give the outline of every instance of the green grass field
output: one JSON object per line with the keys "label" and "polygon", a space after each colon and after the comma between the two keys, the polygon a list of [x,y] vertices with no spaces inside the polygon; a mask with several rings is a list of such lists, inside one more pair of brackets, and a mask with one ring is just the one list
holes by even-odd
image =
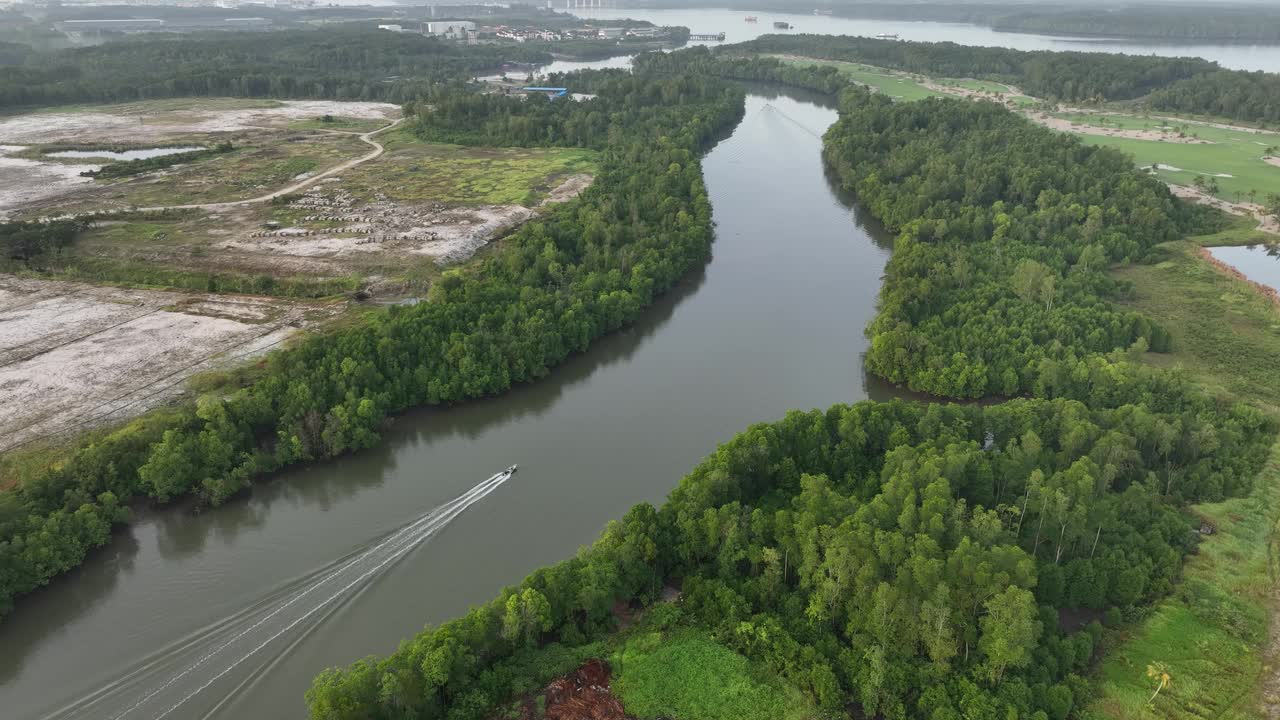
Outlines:
{"label": "green grass field", "polygon": [[871,87],[893,98],[908,101],[932,97],[947,97],[946,93],[939,92],[925,87],[919,82],[905,75],[893,73],[885,69],[862,64],[804,58],[779,57],[785,62],[798,66],[815,65],[833,66],[857,83]]}
{"label": "green grass field", "polygon": [[546,699],[543,691],[549,682],[573,671],[590,659],[606,659],[611,669],[610,689],[623,704],[627,717],[642,720],[815,720],[821,716],[811,698],[760,664],[721,645],[705,630],[690,626],[677,605],[662,603],[645,609],[634,624],[587,645],[567,646],[557,643],[518,653],[503,663],[502,673],[513,679],[511,690],[513,698],[491,715],[495,718],[545,717]]}
{"label": "green grass field", "polygon": [[[1158,604],[1151,615],[1105,655],[1098,674],[1101,694],[1089,709],[1094,715],[1129,720],[1253,719],[1263,717],[1260,703],[1261,685],[1267,673],[1268,614],[1275,597],[1271,576],[1270,543],[1274,540],[1280,494],[1280,444],[1276,445],[1250,496],[1192,507],[1192,512],[1214,524],[1216,532],[1202,541],[1198,554],[1187,562],[1184,578],[1174,595]],[[1170,675],[1170,683],[1151,701],[1157,685],[1147,674],[1148,667],[1161,667]]]}
{"label": "green grass field", "polygon": [[1165,244],[1163,259],[1154,264],[1126,266],[1115,271],[1116,278],[1134,283],[1133,306],[1170,330],[1174,343],[1174,353],[1147,355],[1152,364],[1181,368],[1210,390],[1250,401],[1280,414],[1280,315],[1268,299],[1246,284],[1225,275],[1196,254],[1201,245],[1239,245],[1258,241],[1260,234],[1249,229],[1250,221],[1241,218],[1225,233]]}
{"label": "green grass field", "polygon": [[395,201],[408,202],[430,201],[471,205],[494,204],[534,204],[569,175],[596,172],[595,151],[579,149],[478,148],[422,142],[406,130],[396,130],[379,137],[387,152],[375,161],[344,173],[342,187],[357,197],[368,200],[378,192]]}
{"label": "green grass field", "polygon": [[1190,186],[1197,175],[1215,179],[1220,189],[1217,197],[1234,202],[1249,201],[1249,190],[1257,190],[1257,199],[1263,199],[1268,193],[1280,192],[1280,166],[1269,164],[1262,159],[1267,147],[1280,147],[1280,134],[1226,129],[1134,115],[1067,114],[1057,116],[1080,124],[1131,130],[1161,130],[1171,138],[1176,138],[1180,132],[1206,140],[1213,144],[1194,144],[1090,135],[1081,136],[1086,143],[1117,147],[1133,156],[1139,166],[1168,166],[1156,169],[1156,174],[1167,182]]}
{"label": "green grass field", "polygon": [[609,657],[615,673],[613,687],[628,713],[644,720],[667,717],[683,720],[801,720],[817,716],[810,700],[797,690],[754,668],[749,660],[717,643],[703,631],[688,629],[668,632],[653,631],[634,635]]}

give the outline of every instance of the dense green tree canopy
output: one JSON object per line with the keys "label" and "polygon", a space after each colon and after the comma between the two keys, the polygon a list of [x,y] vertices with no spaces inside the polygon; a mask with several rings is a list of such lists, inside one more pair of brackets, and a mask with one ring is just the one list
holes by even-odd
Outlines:
{"label": "dense green tree canopy", "polygon": [[217,96],[405,101],[432,93],[441,82],[461,80],[483,71],[492,71],[505,62],[550,62],[548,51],[512,46],[469,46],[412,33],[384,33],[368,27],[338,28],[330,26],[323,30],[294,30],[263,33],[214,32],[183,35],[144,35],[96,46],[25,55],[21,64],[11,65],[0,74],[0,107],[8,108],[86,102],[123,102],[168,97]]}
{"label": "dense green tree canopy", "polygon": [[[53,534],[48,527],[79,511],[109,523],[119,517],[116,506],[100,500],[106,493],[123,500],[145,495],[161,502],[192,494],[211,504],[224,501],[255,477],[295,462],[330,457],[375,445],[387,415],[417,405],[450,403],[500,393],[515,384],[540,378],[571,353],[584,350],[593,339],[622,327],[690,269],[706,261],[712,236],[710,208],[702,182],[698,152],[742,115],[742,93],[719,81],[687,76],[652,78],[614,71],[582,75],[578,84],[597,98],[581,102],[477,96],[463,90],[438,95],[432,112],[417,116],[412,127],[424,137],[467,143],[581,146],[601,150],[600,170],[592,187],[574,201],[556,206],[503,240],[497,251],[471,268],[448,271],[431,289],[429,302],[386,310],[353,327],[318,336],[272,356],[261,380],[228,398],[208,398],[171,416],[140,421],[93,442],[0,499],[0,612],[15,595],[29,591],[78,562],[86,549],[106,540],[95,533]],[[0,242],[13,255],[38,252],[75,234],[71,223],[0,226]],[[45,561],[39,555],[52,549],[72,560]]]}

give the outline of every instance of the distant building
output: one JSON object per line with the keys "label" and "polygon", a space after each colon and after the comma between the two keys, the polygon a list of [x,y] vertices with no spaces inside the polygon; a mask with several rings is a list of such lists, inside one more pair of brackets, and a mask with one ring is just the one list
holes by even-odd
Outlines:
{"label": "distant building", "polygon": [[467,39],[468,35],[475,32],[477,26],[473,21],[451,20],[449,21],[431,21],[423,24],[423,33],[447,39],[459,40]]}
{"label": "distant building", "polygon": [[622,37],[624,32],[624,28],[600,28],[598,31],[598,37],[605,39],[618,39]]}
{"label": "distant building", "polygon": [[668,33],[666,29],[657,27],[639,27],[630,29],[625,33],[629,36],[639,38],[656,38],[665,37]]}
{"label": "distant building", "polygon": [[404,28],[398,24],[381,24],[376,27],[380,30],[383,30],[393,32],[404,32]]}

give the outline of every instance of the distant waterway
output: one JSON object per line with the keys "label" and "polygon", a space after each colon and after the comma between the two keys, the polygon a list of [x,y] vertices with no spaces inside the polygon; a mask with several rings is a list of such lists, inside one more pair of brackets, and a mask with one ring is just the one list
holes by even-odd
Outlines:
{"label": "distant waterway", "polygon": [[[807,14],[733,10],[722,8],[654,9],[605,8],[595,9],[566,9],[562,0],[556,8],[592,20],[608,20],[626,18],[649,21],[662,26],[686,26],[693,33],[725,33],[727,43],[746,41],[768,33],[806,33],[873,37],[880,34],[897,35],[900,40],[958,43],[962,45],[1000,47],[1022,50],[1053,50],[1199,57],[1216,61],[1226,68],[1280,72],[1280,45],[1246,45],[1194,42],[1181,43],[1164,41],[1150,42],[1139,39],[1089,38],[996,31],[988,27],[969,24],[848,18]],[[793,27],[789,30],[775,30],[773,22],[785,22]],[[759,20],[753,24],[745,21],[746,16],[756,16]]]}
{"label": "distant waterway", "polygon": [[[382,445],[372,450],[287,473],[223,507],[197,515],[174,510],[145,512],[77,570],[26,598],[0,625],[0,716],[7,720],[82,717],[150,720],[181,700],[169,718],[303,718],[303,694],[320,670],[386,652],[425,625],[456,617],[539,567],[567,558],[636,502],[660,503],[685,473],[723,442],[752,423],[775,420],[792,408],[809,409],[893,394],[863,371],[864,329],[874,312],[890,241],[824,174],[819,137],[837,115],[817,97],[752,90],[742,122],[704,158],[705,179],[717,226],[712,258],[625,330],[601,340],[539,381],[488,400],[412,413],[394,420]],[[477,483],[515,462],[520,472],[430,535],[406,535],[406,528],[425,527],[457,498],[474,498]],[[389,562],[378,559],[397,537],[415,541]]]}
{"label": "distant waterway", "polygon": [[1236,269],[1249,280],[1269,287],[1280,292],[1280,245],[1266,245],[1235,246],[1227,247],[1213,247],[1207,249],[1214,258]]}
{"label": "distant waterway", "polygon": [[191,146],[189,147],[178,147],[135,149],[120,151],[98,150],[70,150],[47,153],[47,157],[66,158],[81,158],[106,159],[124,161],[153,158],[206,149],[200,146]]}

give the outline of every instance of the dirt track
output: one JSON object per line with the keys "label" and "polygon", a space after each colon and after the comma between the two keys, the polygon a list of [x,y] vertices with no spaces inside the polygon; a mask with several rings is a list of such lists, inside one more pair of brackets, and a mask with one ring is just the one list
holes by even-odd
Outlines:
{"label": "dirt track", "polygon": [[1280,234],[1280,218],[1274,215],[1267,214],[1263,206],[1255,203],[1234,203],[1211,196],[1192,187],[1172,184],[1168,186],[1175,196],[1202,204],[1208,205],[1233,215],[1260,218],[1257,230],[1274,234]]}
{"label": "dirt track", "polygon": [[371,139],[373,136],[391,129],[403,122],[402,117],[381,128],[359,135],[359,139],[375,149],[368,154],[345,162],[294,184],[268,194],[249,199],[225,202],[147,207],[139,209],[144,212],[185,209],[195,209],[214,210],[267,202],[283,196],[299,192],[322,180],[334,176],[359,165],[377,158],[385,152],[383,145]]}

